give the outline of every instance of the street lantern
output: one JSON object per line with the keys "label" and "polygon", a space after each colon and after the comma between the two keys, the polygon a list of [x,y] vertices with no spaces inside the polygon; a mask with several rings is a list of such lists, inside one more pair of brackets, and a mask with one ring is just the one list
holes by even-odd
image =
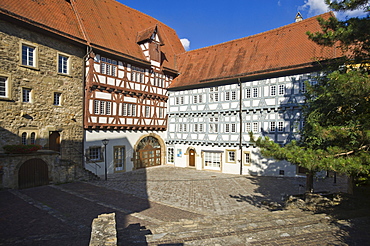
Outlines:
{"label": "street lantern", "polygon": [[106,146],[108,145],[109,141],[108,139],[103,139],[102,142],[104,146],[104,151],[105,155],[104,159],[105,165],[105,180],[107,180],[107,153]]}

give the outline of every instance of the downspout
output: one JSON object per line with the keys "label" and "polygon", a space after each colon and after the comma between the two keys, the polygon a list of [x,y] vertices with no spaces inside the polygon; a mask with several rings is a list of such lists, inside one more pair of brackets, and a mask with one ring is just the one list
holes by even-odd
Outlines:
{"label": "downspout", "polygon": [[82,127],[83,131],[82,150],[82,157],[83,169],[85,166],[85,157],[84,159],[85,153],[84,154],[85,146],[84,144],[86,137],[84,129],[85,123],[86,113],[86,77],[87,79],[86,72],[86,58],[88,58],[92,51],[91,42],[85,28],[82,20],[75,5],[75,0],[73,0],[69,1],[78,22],[79,27],[82,33],[87,45],[87,50],[85,55],[83,56],[82,60],[83,72],[82,77],[83,87],[82,85],[83,104]]}
{"label": "downspout", "polygon": [[240,78],[238,78],[240,92],[239,99],[239,121],[240,127],[239,131],[240,131],[239,135],[239,139],[240,157],[240,175],[243,175],[243,149],[242,145],[243,131],[242,111],[242,104],[243,102],[242,97],[243,93],[242,92],[242,83]]}

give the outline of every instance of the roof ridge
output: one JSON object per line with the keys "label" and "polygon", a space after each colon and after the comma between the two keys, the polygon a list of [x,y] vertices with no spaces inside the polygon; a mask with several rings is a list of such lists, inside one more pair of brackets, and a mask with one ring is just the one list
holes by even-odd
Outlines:
{"label": "roof ridge", "polygon": [[275,32],[279,30],[285,29],[293,26],[302,25],[302,24],[310,22],[317,19],[318,17],[329,16],[334,16],[334,13],[331,11],[322,14],[305,19],[299,22],[296,22],[292,23],[279,27],[263,32],[244,37],[227,41],[221,43],[208,46],[193,50],[187,51],[183,53],[179,54],[180,55],[187,53],[197,52],[198,51],[206,49],[210,49],[219,46],[221,46],[237,42],[243,40],[245,40],[260,36],[265,35],[269,33]]}

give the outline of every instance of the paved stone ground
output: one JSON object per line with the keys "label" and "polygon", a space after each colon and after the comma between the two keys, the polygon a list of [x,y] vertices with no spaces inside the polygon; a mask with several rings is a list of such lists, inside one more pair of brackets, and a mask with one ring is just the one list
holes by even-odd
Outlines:
{"label": "paved stone ground", "polygon": [[[99,181],[45,186],[22,190],[0,191],[0,245],[88,245],[92,220],[102,213],[116,213],[118,245],[299,245],[369,245],[370,237],[365,231],[370,231],[370,218],[361,218],[355,221],[337,221],[324,214],[315,214],[298,210],[280,211],[270,211],[262,205],[262,201],[282,202],[282,198],[288,195],[303,192],[305,179],[298,178],[248,177],[164,166],[111,175],[108,176],[108,181]],[[331,178],[315,181],[316,191],[346,191],[346,181],[338,177],[338,184],[334,184]]]}
{"label": "paved stone ground", "polygon": [[[148,169],[143,169],[132,172],[109,175],[108,183],[103,180],[94,182],[94,184],[122,191],[140,197],[204,214],[217,214],[221,215],[241,212],[261,210],[261,201],[273,201],[281,203],[286,196],[300,194],[305,191],[305,178],[260,177],[244,176],[197,170],[188,168],[177,168],[166,166],[161,166]],[[345,192],[347,188],[347,179],[339,176],[335,185],[332,178],[323,179],[321,178],[314,181],[314,187],[316,192]]]}

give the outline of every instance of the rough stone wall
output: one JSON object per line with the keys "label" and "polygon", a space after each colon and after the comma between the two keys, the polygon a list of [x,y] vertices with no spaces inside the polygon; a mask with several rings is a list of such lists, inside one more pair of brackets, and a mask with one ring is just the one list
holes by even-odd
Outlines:
{"label": "rough stone wall", "polygon": [[98,217],[93,220],[92,226],[91,237],[89,245],[92,246],[102,246],[104,245],[109,246],[107,245],[112,246],[117,245],[116,227],[115,214],[116,213],[113,213],[109,214],[104,214],[98,215]]}
{"label": "rough stone wall", "polygon": [[[58,131],[60,135],[61,147],[60,158],[69,160],[82,166],[83,126],[83,57],[85,53],[85,48],[71,43],[42,34],[27,27],[23,27],[4,21],[0,19],[0,76],[8,77],[10,93],[9,99],[0,99],[0,119],[0,152],[4,151],[1,147],[7,144],[21,144],[21,132],[36,132],[36,144],[40,144],[46,150],[49,146],[49,135],[51,131]],[[37,68],[31,68],[21,65],[21,46],[22,42],[33,45],[37,48]],[[58,53],[67,54],[70,60],[70,75],[59,74],[57,70],[58,58]],[[22,88],[32,88],[31,103],[22,103]],[[54,92],[61,93],[61,106],[53,106]]]}
{"label": "rough stone wall", "polygon": [[18,174],[19,170],[23,163],[27,161],[35,158],[43,160],[47,164],[48,168],[48,175],[50,184],[54,184],[70,182],[78,180],[83,181],[98,179],[98,177],[89,171],[85,169],[79,165],[75,163],[61,160],[59,154],[55,152],[50,152],[42,150],[31,154],[0,154],[0,165],[7,164],[1,167],[0,172],[0,189],[5,188],[18,188]]}

